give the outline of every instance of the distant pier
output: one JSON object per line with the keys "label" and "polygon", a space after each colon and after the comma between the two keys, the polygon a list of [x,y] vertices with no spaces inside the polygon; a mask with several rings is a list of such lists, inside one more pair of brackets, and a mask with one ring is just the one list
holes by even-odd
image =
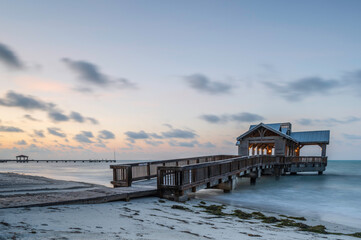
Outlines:
{"label": "distant pier", "polygon": [[33,162],[40,163],[55,163],[53,162],[60,163],[64,162],[75,163],[95,163],[106,162],[113,163],[111,162],[116,162],[116,160],[12,160],[8,159],[10,160],[3,159],[5,160],[0,160],[0,163],[14,162],[19,163],[35,163]]}

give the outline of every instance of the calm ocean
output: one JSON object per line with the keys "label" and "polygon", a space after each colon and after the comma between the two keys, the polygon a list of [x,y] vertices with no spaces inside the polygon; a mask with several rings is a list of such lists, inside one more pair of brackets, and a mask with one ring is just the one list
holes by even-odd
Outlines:
{"label": "calm ocean", "polygon": [[[267,211],[284,212],[285,214],[303,216],[313,216],[325,221],[332,222],[358,228],[361,228],[361,161],[329,161],[327,168],[323,176],[319,176],[316,174],[305,174],[293,176],[285,176],[276,181],[274,177],[263,177],[257,180],[256,186],[250,186],[247,179],[241,180],[238,185],[236,190],[228,194],[224,194],[220,191],[207,190],[197,193],[198,197],[223,203]],[[109,186],[112,178],[112,172],[109,167],[110,163],[59,163],[0,163],[0,172],[11,172],[22,173],[41,176],[57,179],[79,181],[99,184]],[[133,161],[118,161],[117,163],[135,162]]]}

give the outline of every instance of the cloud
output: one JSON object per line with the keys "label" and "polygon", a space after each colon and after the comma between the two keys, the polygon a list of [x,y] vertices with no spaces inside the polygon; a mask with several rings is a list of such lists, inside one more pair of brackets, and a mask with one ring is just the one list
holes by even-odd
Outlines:
{"label": "cloud", "polygon": [[73,111],[73,113],[72,111],[69,117],[75,121],[78,122],[82,123],[86,120],[85,119],[80,113],[76,112]]}
{"label": "cloud", "polygon": [[[81,61],[83,60],[78,61],[72,60],[68,58],[63,58],[62,60],[71,70],[77,74],[79,79],[86,83],[89,83],[98,86],[104,87],[108,87],[112,86],[120,89],[131,88],[136,88],[136,85],[132,82],[124,78],[113,79],[102,73],[97,65],[86,61]],[[82,92],[86,92],[93,91],[88,87],[82,87],[76,88]]]}
{"label": "cloud", "polygon": [[62,132],[60,128],[47,128],[49,134],[63,138],[67,137],[66,136],[66,134]]}
{"label": "cloud", "polygon": [[39,122],[37,121],[41,121],[37,119],[28,114],[25,114],[23,117],[29,120]]}
{"label": "cloud", "polygon": [[[167,131],[160,133],[162,134],[152,133],[148,133],[143,130],[138,131],[140,132],[129,131],[125,132],[126,137],[127,135],[127,140],[132,143],[135,143],[136,140],[145,140],[146,143],[150,145],[157,146],[163,143],[162,141],[156,141],[160,139],[193,139],[198,136],[197,134],[190,130],[174,129],[171,125],[167,124],[163,124],[166,126],[171,129]],[[152,140],[154,139],[158,139],[156,140]]]}
{"label": "cloud", "polygon": [[[55,122],[64,122],[72,120],[82,123],[86,121],[86,120],[93,124],[98,124],[98,121],[96,119],[82,116],[80,113],[72,111],[69,116],[65,114],[63,110],[59,109],[54,103],[44,101],[30,95],[25,95],[11,91],[8,91],[4,98],[0,98],[0,106],[11,107],[15,107],[20,108],[26,110],[37,110],[47,112],[50,119]],[[30,120],[35,120],[28,114],[24,115],[24,117]]]}
{"label": "cloud", "polygon": [[43,138],[45,137],[44,132],[43,130],[34,130],[34,132],[35,136]]}
{"label": "cloud", "polygon": [[18,107],[27,110],[39,110],[48,111],[49,109],[53,109],[56,105],[52,103],[45,102],[32,96],[28,95],[27,96],[22,94],[16,93],[12,91],[8,91],[6,94],[5,98],[0,98],[0,105],[10,107]]}
{"label": "cloud", "polygon": [[194,133],[194,132],[186,130],[176,129],[172,129],[166,132],[162,132],[163,137],[166,138],[175,138],[192,139],[194,138],[198,135]]}
{"label": "cloud", "polygon": [[242,113],[234,114],[227,114],[219,115],[209,114],[201,115],[200,118],[201,119],[214,124],[225,123],[230,121],[239,122],[252,122],[261,121],[265,119],[265,118],[257,114],[246,112],[240,112]]}
{"label": "cloud", "polygon": [[164,143],[161,141],[156,141],[146,140],[145,142],[149,145],[155,146],[159,146],[160,145]]}
{"label": "cloud", "polygon": [[25,140],[21,140],[16,142],[15,143],[15,144],[20,145],[27,145],[27,142]]}
{"label": "cloud", "polygon": [[250,122],[261,121],[265,119],[265,118],[259,115],[251,113],[245,112],[241,112],[243,113],[235,114],[234,114],[230,116],[231,120],[239,122]]}
{"label": "cloud", "polygon": [[159,135],[156,133],[150,133],[149,136],[153,137],[151,138],[159,139],[163,139],[164,137],[160,135]]}
{"label": "cloud", "polygon": [[17,70],[21,70],[25,68],[23,63],[22,62],[15,53],[15,52],[11,50],[8,46],[2,43],[0,43],[0,62],[4,64],[7,67],[11,69]]}
{"label": "cloud", "polygon": [[361,118],[353,116],[351,116],[344,119],[329,118],[325,119],[315,119],[303,118],[296,121],[298,123],[305,126],[317,124],[322,125],[326,125],[331,126],[341,124],[347,124],[361,121]]}
{"label": "cloud", "polygon": [[21,129],[16,127],[8,126],[0,126],[0,132],[25,132]]}
{"label": "cloud", "polygon": [[274,92],[278,94],[282,97],[290,101],[299,101],[307,97],[315,95],[328,95],[334,91],[346,86],[349,85],[343,78],[335,80],[333,79],[326,79],[319,77],[306,77],[304,78],[298,79],[294,81],[283,83],[275,83],[268,81],[263,83],[266,87],[271,89]]}
{"label": "cloud", "polygon": [[199,144],[198,141],[195,140],[190,142],[181,142],[172,140],[172,141],[169,142],[169,145],[175,147],[185,147],[192,148],[198,145]]}
{"label": "cloud", "polygon": [[52,121],[57,122],[69,121],[70,118],[66,115],[59,111],[53,110],[52,110],[48,112],[48,116]]}
{"label": "cloud", "polygon": [[93,143],[95,142],[89,139],[94,137],[92,133],[93,132],[87,131],[82,131],[82,132],[76,135],[75,134],[74,140],[75,140],[80,143]]}
{"label": "cloud", "polygon": [[204,143],[200,143],[196,140],[195,140],[188,142],[172,140],[168,142],[169,145],[173,147],[185,147],[189,148],[198,147],[208,148],[212,148],[216,147],[213,143],[209,142]]}
{"label": "cloud", "polygon": [[190,87],[202,93],[213,94],[211,95],[218,94],[225,94],[230,93],[231,89],[232,89],[232,85],[226,83],[215,81],[211,81],[207,76],[200,74],[194,74],[187,76],[183,77],[183,78],[187,83]]}
{"label": "cloud", "polygon": [[346,139],[353,140],[361,140],[361,135],[347,134],[343,134]]}
{"label": "cloud", "polygon": [[136,141],[134,140],[142,139],[146,139],[150,138],[149,134],[142,130],[138,132],[129,131],[125,132],[125,134],[128,138],[126,139],[133,143]]}
{"label": "cloud", "polygon": [[90,122],[95,125],[100,123],[99,122],[99,121],[93,118],[89,117],[85,118]]}
{"label": "cloud", "polygon": [[214,144],[210,142],[208,142],[201,144],[200,142],[199,145],[201,147],[210,148],[214,148],[217,146],[215,145]]}
{"label": "cloud", "polygon": [[111,132],[107,130],[101,130],[103,131],[99,131],[98,138],[103,139],[115,139],[115,137],[114,133]]}
{"label": "cloud", "polygon": [[223,121],[224,120],[222,116],[221,117],[216,115],[210,114],[204,114],[206,115],[201,115],[200,118],[210,123],[219,123]]}

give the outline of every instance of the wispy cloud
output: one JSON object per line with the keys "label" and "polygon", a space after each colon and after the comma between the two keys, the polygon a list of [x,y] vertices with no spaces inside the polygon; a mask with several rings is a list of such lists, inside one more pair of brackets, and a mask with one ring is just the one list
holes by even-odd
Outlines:
{"label": "wispy cloud", "polygon": [[150,137],[148,133],[147,133],[143,130],[142,130],[138,132],[130,131],[125,132],[126,137],[127,135],[127,140],[133,143],[136,141],[134,140],[143,139],[149,139]]}
{"label": "wispy cloud", "polygon": [[226,94],[231,92],[232,86],[231,84],[223,82],[215,81],[210,80],[208,77],[202,74],[192,74],[194,75],[185,76],[183,77],[184,81],[188,84],[188,86],[197,91],[203,93],[215,95],[213,94]]}
{"label": "wispy cloud", "polygon": [[361,140],[361,135],[349,134],[343,134],[346,139],[353,140]]}
{"label": "wispy cloud", "polygon": [[34,130],[34,135],[38,137],[43,138],[45,137],[44,132],[43,130]]}
{"label": "wispy cloud", "polygon": [[[93,124],[98,124],[98,121],[96,119],[82,116],[80,113],[72,111],[69,115],[65,114],[64,111],[58,108],[57,105],[51,102],[47,102],[30,95],[26,95],[18,93],[12,91],[8,91],[4,97],[0,99],[0,106],[20,108],[29,111],[36,110],[43,111],[48,113],[48,117],[54,122],[64,122],[72,120],[81,123],[85,122],[86,120]],[[24,117],[30,120],[34,119],[28,114],[24,116]]]}
{"label": "wispy cloud", "polygon": [[198,145],[199,144],[198,141],[195,140],[190,142],[179,141],[173,140],[169,142],[169,145],[175,147],[185,147],[192,148]]}
{"label": "wispy cloud", "polygon": [[39,122],[40,120],[35,118],[28,114],[25,114],[23,117],[26,119],[33,121]]}
{"label": "wispy cloud", "polygon": [[63,131],[59,128],[47,128],[49,134],[63,138],[67,137],[66,136],[66,134],[62,132]]}
{"label": "wispy cloud", "polygon": [[155,146],[159,146],[160,145],[164,143],[162,141],[158,141],[146,140],[145,142],[149,145]]}
{"label": "wispy cloud", "polygon": [[185,147],[190,148],[199,147],[208,148],[212,148],[216,147],[213,143],[209,142],[203,143],[198,142],[200,141],[195,140],[186,142],[184,141],[182,141],[172,140],[168,142],[169,145],[175,147]]}
{"label": "wispy cloud", "polygon": [[200,118],[201,119],[210,123],[216,124],[230,122],[230,121],[237,122],[252,122],[261,121],[265,119],[265,118],[257,114],[246,112],[240,112],[242,113],[232,114],[222,114],[224,115],[207,114],[201,115]]}
{"label": "wispy cloud", "polygon": [[192,131],[188,130],[176,129],[171,128],[169,131],[162,132],[162,136],[165,138],[177,138],[188,139],[192,139],[198,136],[197,134]]}
{"label": "wispy cloud", "polygon": [[0,43],[0,62],[4,64],[7,67],[14,70],[21,70],[25,68],[25,67],[23,63],[19,58],[16,53],[12,50],[6,45],[2,43]]}
{"label": "wispy cloud", "polygon": [[21,129],[16,127],[10,126],[0,126],[0,132],[25,132]]}
{"label": "wispy cloud", "polygon": [[105,140],[111,139],[115,139],[115,134],[110,131],[106,130],[101,130],[103,131],[99,131],[98,138],[103,139],[107,139]]}
{"label": "wispy cloud", "polygon": [[16,142],[15,143],[15,144],[20,145],[27,145],[27,142],[25,140],[21,140]]}
{"label": "wispy cloud", "polygon": [[347,124],[361,121],[361,118],[353,116],[351,116],[344,119],[329,118],[323,119],[316,119],[304,118],[297,120],[297,123],[307,126],[308,125],[316,125],[314,124],[326,125],[331,126],[341,124]]}
{"label": "wispy cloud", "polygon": [[339,88],[341,83],[335,80],[325,79],[318,77],[310,77],[306,78],[302,78],[292,82],[282,83],[265,82],[264,84],[275,92],[276,92],[288,100],[293,101],[298,101],[306,97],[317,94],[321,94],[323,95],[331,93],[332,90]]}
{"label": "wispy cloud", "polygon": [[351,71],[337,78],[332,79],[328,79],[316,76],[312,77],[307,77],[298,79],[293,81],[285,82],[273,82],[269,81],[263,82],[264,85],[275,93],[284,98],[290,101],[299,101],[311,96],[320,95],[328,95],[336,93],[342,91],[352,92],[356,92],[356,95],[361,96],[360,92],[361,86],[361,70],[354,70],[356,71]]}
{"label": "wispy cloud", "polygon": [[[136,89],[136,84],[127,79],[123,78],[112,78],[105,74],[101,72],[99,67],[93,63],[87,61],[81,60],[78,61],[67,58],[63,58],[62,60],[71,70],[77,74],[78,79],[82,80],[83,83],[92,84],[93,86],[104,87],[114,87],[120,89]],[[75,88],[82,92],[90,92],[93,90],[87,86],[85,87],[81,87]]]}
{"label": "wispy cloud", "polygon": [[[171,126],[172,125],[166,124],[165,125],[165,126],[170,129],[159,134],[157,133],[148,133],[143,130],[141,130],[137,132],[133,131],[129,131],[125,132],[126,137],[127,135],[127,140],[132,143],[135,143],[136,140],[144,140],[148,141],[147,144],[153,145],[158,144],[158,145],[162,143],[161,141],[156,141],[160,139],[193,139],[197,137],[198,136],[194,131],[190,130],[176,129]],[[156,140],[152,140],[152,139],[156,139]]]}
{"label": "wispy cloud", "polygon": [[90,139],[95,137],[94,136],[92,133],[93,132],[87,131],[83,131],[80,133],[75,135],[74,140],[80,143],[94,143],[94,141]]}

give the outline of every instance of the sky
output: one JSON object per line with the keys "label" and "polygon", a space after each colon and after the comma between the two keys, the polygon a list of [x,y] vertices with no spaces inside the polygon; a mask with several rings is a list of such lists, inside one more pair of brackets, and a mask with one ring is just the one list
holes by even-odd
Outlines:
{"label": "sky", "polygon": [[[331,137],[327,152],[329,159],[360,159],[359,151],[361,142],[361,13],[361,2],[357,0],[280,1],[201,1],[82,1],[16,1],[0,0],[0,159],[12,159],[19,154],[29,155],[31,159],[113,159],[115,154],[117,159],[167,159],[190,156],[237,153],[236,137],[249,129],[249,124],[291,122],[293,131],[331,130]],[[320,148],[309,147],[303,154],[320,154]]]}

